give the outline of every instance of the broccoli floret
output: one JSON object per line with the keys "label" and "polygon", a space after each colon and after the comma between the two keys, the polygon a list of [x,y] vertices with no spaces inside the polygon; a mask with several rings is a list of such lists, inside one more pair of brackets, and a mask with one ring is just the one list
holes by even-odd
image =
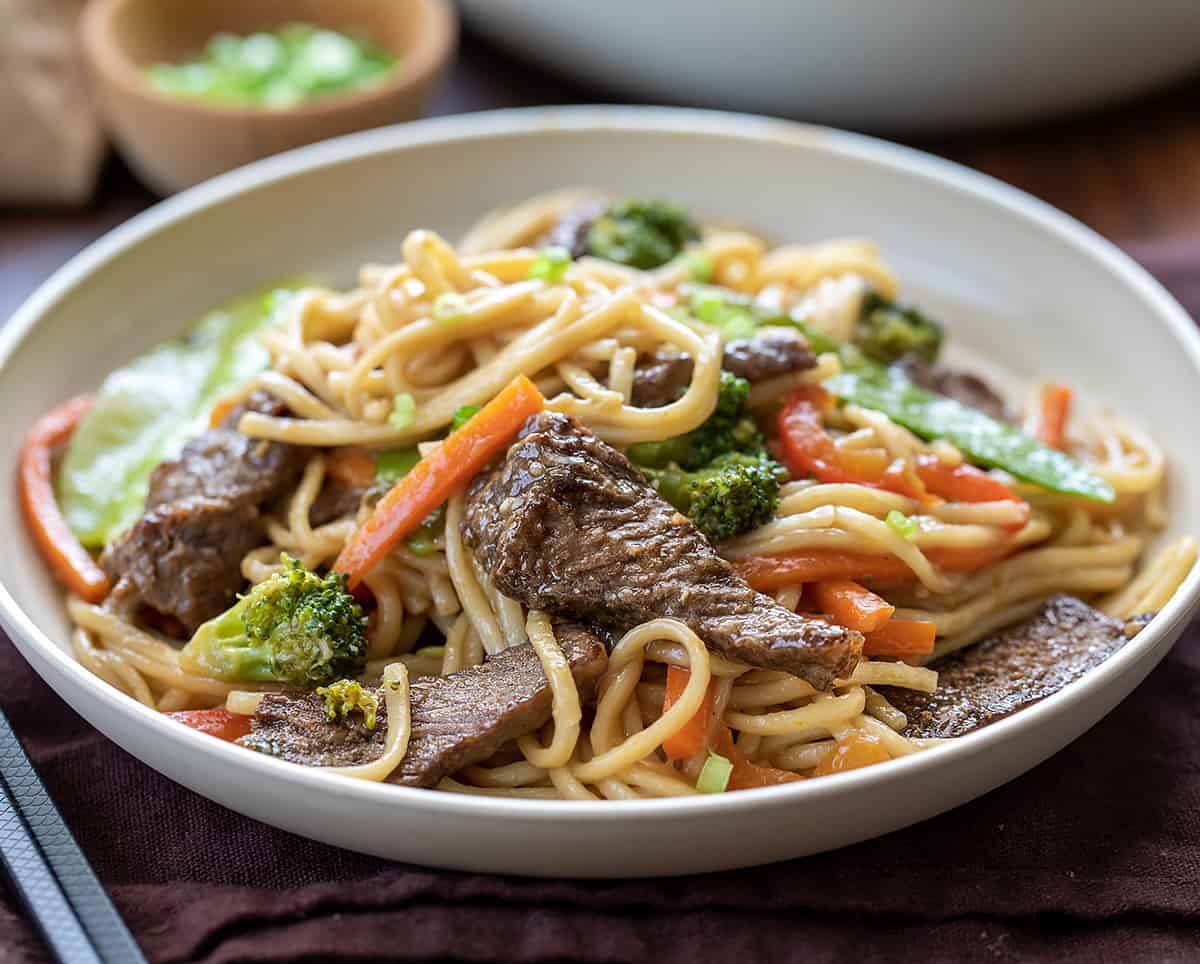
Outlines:
{"label": "broccoli floret", "polygon": [[691,520],[709,540],[715,542],[727,539],[767,522],[775,512],[781,480],[786,478],[786,470],[764,454],[728,453],[717,458],[704,468],[689,472],[672,465],[664,469],[642,469],[660,495]]}
{"label": "broccoli floret", "polygon": [[718,456],[729,452],[756,450],[762,447],[762,437],[752,420],[742,417],[742,410],[748,397],[750,388],[749,382],[723,370],[720,375],[719,393],[715,409],[706,421],[692,431],[661,441],[635,443],[628,448],[626,454],[635,464],[662,469],[673,463],[687,470],[694,470],[706,465]]}
{"label": "broccoli floret", "polygon": [[655,200],[627,199],[611,206],[592,223],[586,235],[586,250],[588,254],[643,270],[659,267],[679,255],[687,243],[699,239],[699,231],[687,212],[677,205]]}
{"label": "broccoli floret", "polygon": [[367,646],[363,613],[346,588],[346,577],[333,572],[321,578],[284,554],[284,569],[254,587],[228,610],[201,625],[181,653],[181,663],[188,670],[224,680],[242,682],[281,682],[310,689],[341,678],[359,675],[365,668]]}
{"label": "broccoli floret", "polygon": [[355,712],[361,712],[366,729],[370,731],[375,729],[379,694],[355,680],[343,679],[328,686],[317,688],[316,694],[325,698],[327,719],[331,724],[339,719],[347,719]]}
{"label": "broccoli floret", "polygon": [[929,364],[936,363],[943,337],[942,327],[914,307],[902,306],[889,302],[876,293],[872,292],[864,297],[855,331],[854,343],[869,357],[885,364],[890,364],[906,354],[916,354]]}

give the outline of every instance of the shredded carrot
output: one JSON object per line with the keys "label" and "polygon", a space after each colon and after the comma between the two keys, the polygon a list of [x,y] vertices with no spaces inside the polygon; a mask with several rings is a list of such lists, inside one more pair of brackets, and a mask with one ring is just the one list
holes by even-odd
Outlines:
{"label": "shredded carrot", "polygon": [[1042,391],[1039,425],[1039,440],[1049,448],[1062,449],[1065,442],[1065,435],[1073,398],[1073,392],[1069,387],[1058,384],[1049,384]]}
{"label": "shredded carrot", "polygon": [[329,476],[353,488],[362,489],[368,488],[375,481],[376,465],[374,456],[366,450],[357,446],[345,446],[331,449],[326,456],[326,470]]}
{"label": "shredded carrot", "polygon": [[863,655],[869,657],[893,657],[904,659],[928,655],[933,652],[936,635],[936,626],[933,622],[897,619],[893,618],[880,628],[865,634]]}
{"label": "shredded carrot", "polygon": [[836,741],[835,745],[819,762],[812,772],[812,777],[823,776],[859,768],[886,761],[891,758],[877,735],[854,730],[849,736]]}
{"label": "shredded carrot", "polygon": [[751,762],[737,746],[728,727],[721,725],[719,729],[717,752],[732,763],[733,767],[726,789],[731,790],[751,789],[784,784],[805,779],[801,774]]}
{"label": "shredded carrot", "polygon": [[819,609],[834,622],[842,626],[865,633],[877,630],[886,624],[896,608],[877,595],[856,582],[840,579],[813,583],[811,587],[812,596]]}
{"label": "shredded carrot", "polygon": [[[698,755],[707,749],[709,732],[712,724],[714,705],[714,688],[711,682],[699,709],[683,727],[663,742],[663,748],[669,760],[685,759]],[[690,679],[690,669],[669,664],[663,706],[664,714],[679,700]]]}
{"label": "shredded carrot", "polygon": [[372,514],[344,548],[335,563],[335,570],[348,575],[348,584],[353,589],[406,536],[417,529],[428,515],[460,489],[510,443],[527,419],[543,409],[545,400],[534,384],[524,374],[516,378],[462,427],[452,433],[433,451],[425,457],[380,500]]}
{"label": "shredded carrot", "polygon": [[166,716],[195,730],[230,742],[251,733],[253,716],[233,713],[223,708],[168,712]]}
{"label": "shredded carrot", "polygon": [[55,496],[52,475],[54,451],[68,440],[81,420],[93,406],[93,396],[80,396],[62,404],[40,418],[27,433],[21,452],[19,466],[20,497],[24,517],[36,544],[57,578],[69,590],[92,604],[103,600],[111,589],[108,577],[74,535],[63,517]]}
{"label": "shredded carrot", "polygon": [[[749,557],[735,561],[735,569],[752,587],[765,592],[799,584],[842,579],[850,579],[888,586],[909,585],[916,581],[911,569],[897,557],[831,549],[812,549],[773,555]],[[980,548],[932,548],[925,554],[941,571],[949,573],[974,571],[999,560],[1014,552],[1016,546],[1008,542],[997,546]]]}

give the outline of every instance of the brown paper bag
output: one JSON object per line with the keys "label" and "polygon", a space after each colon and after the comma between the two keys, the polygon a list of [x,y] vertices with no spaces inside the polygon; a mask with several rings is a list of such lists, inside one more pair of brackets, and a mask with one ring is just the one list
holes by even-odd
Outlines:
{"label": "brown paper bag", "polygon": [[77,37],[77,22],[83,0],[0,0],[0,204],[78,204],[91,196],[105,143],[93,108]]}

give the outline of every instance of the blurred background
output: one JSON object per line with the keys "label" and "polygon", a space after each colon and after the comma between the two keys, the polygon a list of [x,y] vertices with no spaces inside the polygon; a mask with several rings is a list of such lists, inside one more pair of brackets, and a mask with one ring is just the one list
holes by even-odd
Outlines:
{"label": "blurred background", "polygon": [[874,133],[965,163],[1034,193],[1139,253],[1200,234],[1200,3],[1190,0],[1018,0],[989,5],[961,0],[695,2],[691,0],[568,0],[221,0],[0,0],[0,323],[49,274],[84,245],[165,195],[257,157],[341,133],[429,116],[504,107],[576,103],[668,103],[752,111]]}

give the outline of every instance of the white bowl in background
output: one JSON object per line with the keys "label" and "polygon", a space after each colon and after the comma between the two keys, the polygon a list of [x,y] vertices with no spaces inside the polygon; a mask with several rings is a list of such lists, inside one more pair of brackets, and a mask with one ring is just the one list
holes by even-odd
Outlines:
{"label": "white bowl in background", "polygon": [[[0,332],[0,475],[13,480],[21,434],[37,416],[68,396],[96,386],[108,371],[232,295],[282,276],[312,272],[349,284],[361,262],[394,259],[407,229],[427,225],[455,238],[483,211],[553,187],[586,184],[621,193],[667,195],[716,220],[753,224],[777,238],[800,240],[843,235],[875,236],[902,279],[904,294],[948,322],[952,337],[1022,378],[1049,372],[1150,427],[1171,457],[1171,536],[1200,532],[1200,440],[1179,406],[1200,387],[1200,336],[1181,307],[1126,255],[1065,215],[1001,183],[929,156],[864,137],[746,116],[654,108],[566,108],[467,115],[366,132],[271,158],[196,187],[138,216],[89,247],[47,281]],[[948,810],[1024,772],[1084,732],[1130,692],[1163,657],[1200,602],[1200,571],[1195,571],[1149,627],[1103,665],[1042,703],[960,740],[877,767],[781,787],[698,798],[584,803],[494,799],[358,782],[259,755],[182,727],[109,687],[73,661],[61,595],[24,531],[14,490],[0,497],[0,524],[12,536],[0,560],[0,621],[37,672],[82,716],[146,764],[217,802],[267,823],[343,847],[421,864],[492,872],[603,877],[710,871],[800,856],[872,837]]]}
{"label": "white bowl in background", "polygon": [[1179,77],[1200,64],[1200,4],[1192,0],[1010,0],[837,0],[740,0],[736,3],[705,0],[567,0],[458,0],[464,16],[476,30],[512,50],[562,72],[627,96],[651,101],[755,111],[846,127],[885,131],[925,131],[1027,121],[1135,95]]}

